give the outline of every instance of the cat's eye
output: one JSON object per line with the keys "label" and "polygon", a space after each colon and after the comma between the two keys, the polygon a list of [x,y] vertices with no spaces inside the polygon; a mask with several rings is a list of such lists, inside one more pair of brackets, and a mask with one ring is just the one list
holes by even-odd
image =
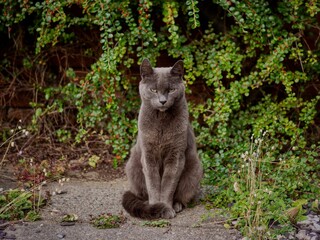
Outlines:
{"label": "cat's eye", "polygon": [[177,90],[174,88],[170,88],[169,91],[171,93],[175,92]]}
{"label": "cat's eye", "polygon": [[151,88],[150,87],[150,91],[154,93],[157,93],[157,89]]}

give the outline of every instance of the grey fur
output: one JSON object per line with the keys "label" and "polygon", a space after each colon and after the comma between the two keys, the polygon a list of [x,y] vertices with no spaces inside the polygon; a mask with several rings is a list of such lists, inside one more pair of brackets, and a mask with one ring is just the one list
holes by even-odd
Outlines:
{"label": "grey fur", "polygon": [[153,68],[146,58],[142,63],[140,71],[142,79],[139,85],[139,90],[142,102],[139,114],[138,123],[138,134],[137,141],[131,150],[131,154],[126,166],[126,172],[131,189],[124,194],[122,202],[124,208],[133,216],[147,219],[162,218],[172,218],[185,207],[195,196],[199,191],[200,183],[203,173],[201,163],[198,157],[193,130],[189,122],[189,117],[185,95],[185,89],[182,78],[184,69],[182,61],[178,61],[173,67],[165,68]]}

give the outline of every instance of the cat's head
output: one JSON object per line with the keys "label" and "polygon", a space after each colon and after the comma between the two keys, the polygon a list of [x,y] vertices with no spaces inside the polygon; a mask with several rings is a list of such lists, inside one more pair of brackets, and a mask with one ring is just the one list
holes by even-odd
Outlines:
{"label": "cat's head", "polygon": [[185,90],[183,82],[183,74],[184,72],[183,61],[179,61],[175,63],[173,67],[163,68],[152,68],[152,67],[148,59],[144,59],[140,67],[141,79],[139,86],[140,95],[143,101],[148,101],[153,108],[161,111],[165,111],[174,105],[175,102],[183,97]]}

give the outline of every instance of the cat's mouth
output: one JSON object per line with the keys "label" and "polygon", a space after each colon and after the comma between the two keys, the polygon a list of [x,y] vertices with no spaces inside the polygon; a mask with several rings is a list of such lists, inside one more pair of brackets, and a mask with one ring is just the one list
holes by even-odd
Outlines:
{"label": "cat's mouth", "polygon": [[159,107],[158,110],[162,112],[166,111],[168,108],[163,106],[161,107]]}
{"label": "cat's mouth", "polygon": [[159,110],[157,111],[163,112],[167,111],[171,106],[172,105],[167,103],[165,104],[160,104],[157,102],[152,102],[152,106],[154,110]]}

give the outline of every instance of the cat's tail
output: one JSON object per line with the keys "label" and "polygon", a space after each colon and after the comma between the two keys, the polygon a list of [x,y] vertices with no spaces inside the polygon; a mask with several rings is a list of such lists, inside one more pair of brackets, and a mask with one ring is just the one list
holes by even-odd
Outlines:
{"label": "cat's tail", "polygon": [[148,201],[145,201],[139,198],[131,192],[130,191],[126,191],[123,196],[122,200],[122,204],[124,208],[131,216],[143,219],[150,219],[148,220],[161,218],[161,215],[165,208],[165,204],[161,203],[151,204],[148,203]]}

